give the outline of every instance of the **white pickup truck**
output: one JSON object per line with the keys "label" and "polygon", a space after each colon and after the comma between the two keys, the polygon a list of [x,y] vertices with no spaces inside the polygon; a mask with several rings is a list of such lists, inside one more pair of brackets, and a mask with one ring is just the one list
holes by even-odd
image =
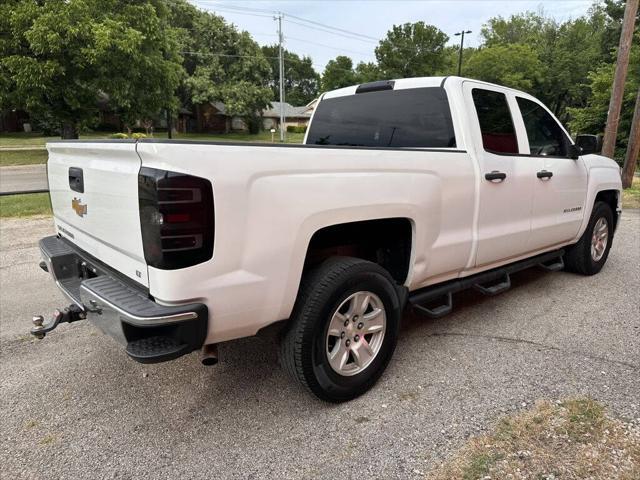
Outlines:
{"label": "white pickup truck", "polygon": [[438,317],[452,311],[452,294],[469,287],[491,296],[510,288],[509,274],[536,265],[552,270],[564,268],[587,276],[598,272],[606,261],[620,215],[621,174],[615,162],[575,145],[564,128],[542,103],[520,91],[459,77],[427,78],[374,82],[322,94],[302,145],[244,144],[146,139],[138,141],[62,141],[49,143],[48,179],[57,235],[40,240],[44,268],[73,303],[47,320],[35,316],[32,333],[41,338],[59,323],[87,318],[121,343],[133,360],[159,363],[201,348],[204,364],[216,363],[218,342],[254,335],[267,326],[281,324],[281,364],[318,398],[336,402],[349,400],[366,391],[379,378],[394,352],[403,310],[408,303],[425,316]]}

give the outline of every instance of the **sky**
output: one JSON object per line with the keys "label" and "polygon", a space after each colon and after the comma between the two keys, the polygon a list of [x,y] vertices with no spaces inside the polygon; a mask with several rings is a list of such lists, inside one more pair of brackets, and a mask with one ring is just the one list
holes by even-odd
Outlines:
{"label": "sky", "polygon": [[[499,15],[505,17],[522,12],[543,10],[545,14],[560,21],[578,17],[586,13],[594,0],[501,0],[497,1],[479,0],[333,0],[189,0],[195,5],[205,10],[213,11],[241,29],[248,31],[260,45],[277,43],[277,23],[270,12],[280,12],[284,13],[283,32],[285,39],[285,48],[298,54],[311,56],[316,71],[322,72],[327,62],[338,55],[346,55],[354,59],[354,65],[361,61],[375,61],[374,50],[377,43],[394,24],[420,21],[437,26],[450,37],[450,44],[459,44],[460,37],[452,35],[464,29],[473,31],[465,37],[465,45],[477,46],[481,43],[480,28],[490,18]],[[286,14],[357,33],[361,36],[349,38],[324,31],[300,25],[302,21]],[[236,9],[252,9],[241,12]]]}

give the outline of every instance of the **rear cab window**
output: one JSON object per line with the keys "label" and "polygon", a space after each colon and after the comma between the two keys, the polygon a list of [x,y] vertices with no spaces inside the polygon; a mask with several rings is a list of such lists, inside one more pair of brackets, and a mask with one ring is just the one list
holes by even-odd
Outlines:
{"label": "rear cab window", "polygon": [[514,123],[511,114],[506,95],[500,92],[489,90],[474,88],[472,91],[472,97],[477,114],[482,137],[483,149],[492,153],[518,155],[519,151],[517,138]]}
{"label": "rear cab window", "polygon": [[374,147],[449,148],[457,147],[447,94],[442,87],[429,87],[367,92],[321,100],[314,114],[306,140],[306,144]]}

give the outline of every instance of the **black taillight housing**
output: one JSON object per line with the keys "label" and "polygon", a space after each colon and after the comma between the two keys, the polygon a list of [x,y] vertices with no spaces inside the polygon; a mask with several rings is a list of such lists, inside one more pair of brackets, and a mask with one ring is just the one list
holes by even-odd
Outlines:
{"label": "black taillight housing", "polygon": [[145,259],[148,265],[161,269],[177,269],[192,266],[209,260],[213,254],[214,232],[214,207],[211,181],[202,178],[175,172],[143,167],[140,171],[138,179],[140,221]]}

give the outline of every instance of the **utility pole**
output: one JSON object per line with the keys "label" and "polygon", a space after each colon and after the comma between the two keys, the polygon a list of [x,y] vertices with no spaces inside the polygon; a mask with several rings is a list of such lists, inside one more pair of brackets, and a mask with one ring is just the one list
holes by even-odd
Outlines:
{"label": "utility pole", "polygon": [[279,90],[280,112],[280,142],[284,142],[285,138],[285,127],[284,104],[285,99],[284,88],[284,69],[283,46],[282,21],[283,14],[278,11],[278,16],[274,18],[278,21],[279,54]]}
{"label": "utility pole", "polygon": [[459,51],[459,55],[458,70],[457,75],[461,77],[461,71],[463,52],[464,38],[465,34],[469,34],[473,32],[469,30],[467,31],[462,30],[461,32],[458,32],[453,35],[457,36],[461,36],[461,39]]}
{"label": "utility pole", "polygon": [[622,172],[622,184],[623,188],[630,188],[632,184],[635,169],[638,163],[638,159],[640,154],[640,90],[639,88],[636,102],[629,137],[625,159],[624,166]]}
{"label": "utility pole", "polygon": [[635,19],[638,7],[639,0],[627,0],[624,15],[619,45],[614,79],[608,112],[607,120],[603,142],[602,155],[613,158],[615,149],[618,127],[619,123],[624,91],[624,85],[627,73],[631,46],[634,30]]}

